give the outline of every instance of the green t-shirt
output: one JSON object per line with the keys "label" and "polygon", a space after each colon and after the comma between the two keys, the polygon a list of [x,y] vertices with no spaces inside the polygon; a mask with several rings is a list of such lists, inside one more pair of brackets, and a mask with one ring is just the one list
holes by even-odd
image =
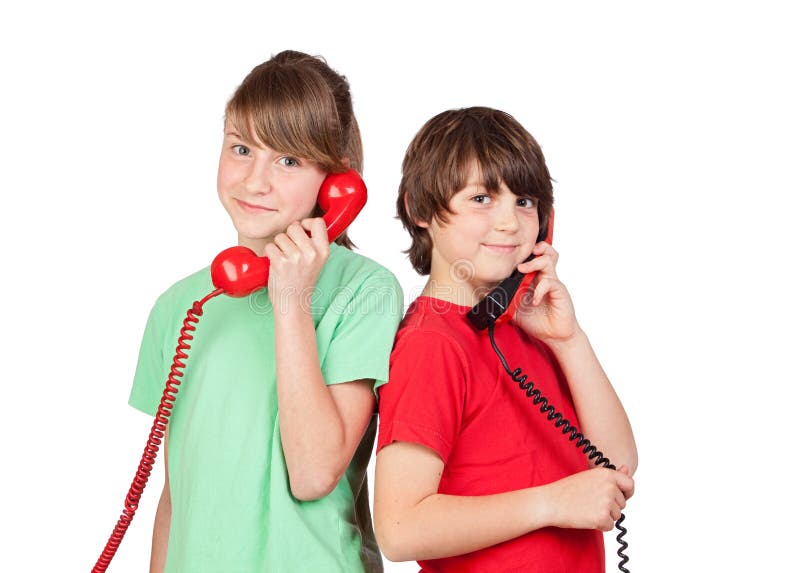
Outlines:
{"label": "green t-shirt", "polygon": [[[318,500],[303,502],[292,497],[280,436],[277,405],[273,309],[265,288],[241,299],[221,295],[207,302],[197,327],[169,426],[169,470],[172,513],[165,573],[343,572],[382,571],[382,562],[373,533],[369,510],[366,470],[375,435],[375,414],[345,475],[330,494]],[[402,292],[395,276],[374,261],[334,244],[310,300],[322,373],[327,385],[362,379],[375,379],[376,388],[388,379],[389,356],[403,309]],[[192,304],[213,290],[208,268],[178,282],[158,298],[146,325],[129,404],[154,416],[170,369],[182,321]]]}

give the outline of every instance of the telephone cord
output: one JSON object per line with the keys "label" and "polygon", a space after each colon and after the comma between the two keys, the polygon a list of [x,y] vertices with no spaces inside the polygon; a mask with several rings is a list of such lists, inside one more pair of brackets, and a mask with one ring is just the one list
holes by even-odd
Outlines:
{"label": "telephone cord", "polygon": [[192,333],[203,312],[203,305],[209,300],[222,293],[224,289],[218,288],[199,301],[195,301],[186,314],[178,341],[173,362],[159,406],[138,468],[125,500],[123,511],[105,547],[92,570],[92,573],[101,573],[105,572],[113,558],[136,512],[142,494],[151,473],[168,424],[171,413],[181,382],[179,378],[183,376],[183,371],[190,347],[189,341],[193,339]]}
{"label": "telephone cord", "polygon": [[[496,343],[494,336],[495,323],[491,321],[487,328],[491,344],[503,367],[514,382],[518,383],[520,389],[524,391],[528,398],[533,398],[532,404],[536,406],[540,405],[539,411],[547,416],[548,421],[555,420],[555,427],[561,430],[562,434],[568,434],[567,439],[571,442],[577,439],[574,445],[578,448],[582,448],[583,453],[596,465],[601,465],[606,468],[614,470],[617,468],[604,455],[559,412],[553,407],[539,389],[534,388],[534,384],[528,381],[528,376],[522,373],[522,368],[517,368],[512,371]],[[625,515],[621,513],[619,518],[614,525],[619,532],[616,538],[620,546],[616,552],[620,559],[618,569],[623,573],[630,573],[625,564],[629,561],[629,557],[624,553],[629,544],[623,539],[628,530],[622,524],[625,519]]]}

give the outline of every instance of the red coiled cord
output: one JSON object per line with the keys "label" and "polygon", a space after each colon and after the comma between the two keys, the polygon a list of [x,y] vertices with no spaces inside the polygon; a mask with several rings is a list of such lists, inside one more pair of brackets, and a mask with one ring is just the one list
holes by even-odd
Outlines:
{"label": "red coiled cord", "polygon": [[100,573],[105,572],[114,556],[136,512],[143,491],[147,483],[168,424],[173,404],[181,383],[179,379],[183,374],[184,360],[188,358],[186,352],[191,348],[188,342],[194,338],[191,334],[203,313],[202,307],[210,299],[224,292],[222,288],[218,288],[200,301],[195,301],[184,319],[173,362],[142,458],[125,500],[125,507],[104,549],[91,572]]}

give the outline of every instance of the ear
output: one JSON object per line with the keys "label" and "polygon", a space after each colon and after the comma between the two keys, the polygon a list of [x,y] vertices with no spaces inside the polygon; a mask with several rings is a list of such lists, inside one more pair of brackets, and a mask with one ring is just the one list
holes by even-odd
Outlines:
{"label": "ear", "polygon": [[[415,225],[421,228],[429,228],[430,224],[424,221],[412,218]],[[411,218],[410,211],[408,205],[408,196],[407,193],[404,197],[404,205],[406,213]]]}
{"label": "ear", "polygon": [[341,160],[344,166],[349,169],[351,167],[350,158],[348,157],[343,157],[345,158],[341,158]]}

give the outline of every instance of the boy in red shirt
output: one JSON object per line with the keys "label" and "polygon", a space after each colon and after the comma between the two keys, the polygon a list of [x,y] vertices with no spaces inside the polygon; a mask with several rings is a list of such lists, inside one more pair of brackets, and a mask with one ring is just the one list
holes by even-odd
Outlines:
{"label": "boy in red shirt", "polygon": [[[568,291],[555,274],[558,255],[551,245],[537,241],[540,229],[546,228],[553,201],[551,180],[538,143],[508,114],[486,107],[446,111],[427,121],[407,150],[398,200],[398,214],[413,240],[408,254],[417,272],[431,275],[420,297],[411,304],[398,332],[390,363],[389,383],[380,389],[380,426],[376,472],[375,523],[380,548],[391,561],[417,560],[425,572],[537,572],[592,573],[605,571],[602,531],[610,530],[633,493],[637,451],[627,416],[577,320]],[[509,377],[492,348],[486,331],[477,331],[466,318],[467,311],[516,268],[523,273],[537,272],[524,303],[509,324],[496,327],[495,340],[511,367],[520,367],[549,402],[597,446],[619,469],[596,468],[532,403]],[[532,252],[537,258],[522,263]]]}

